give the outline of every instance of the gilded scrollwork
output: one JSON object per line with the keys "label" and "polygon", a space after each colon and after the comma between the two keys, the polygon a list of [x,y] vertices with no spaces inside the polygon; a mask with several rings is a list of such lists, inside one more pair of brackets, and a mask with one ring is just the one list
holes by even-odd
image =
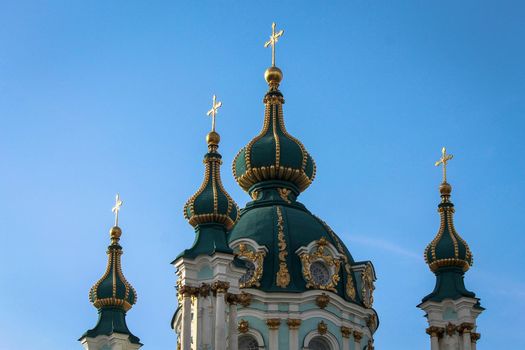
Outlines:
{"label": "gilded scrollwork", "polygon": [[342,256],[344,262],[344,266],[346,273],[347,278],[346,279],[345,291],[347,295],[350,299],[355,300],[356,296],[356,290],[354,285],[354,281],[353,274],[351,269],[351,265],[340,240],[337,235],[336,235],[328,224],[319,218],[317,219],[321,222],[332,238],[336,243],[338,251]]}
{"label": "gilded scrollwork", "polygon": [[373,273],[371,265],[367,264],[361,275],[362,281],[362,293],[363,303],[365,307],[370,308],[372,307],[374,300],[373,296],[373,292],[375,288],[373,281]]}
{"label": "gilded scrollwork", "polygon": [[279,188],[278,191],[279,194],[282,199],[289,204],[291,203],[291,200],[289,198],[290,193],[291,195],[291,190],[289,189],[283,188]]}
{"label": "gilded scrollwork", "polygon": [[[328,290],[336,292],[336,287],[340,278],[338,273],[340,266],[340,259],[334,257],[328,252],[325,249],[328,243],[325,237],[323,237],[316,242],[316,250],[309,253],[304,252],[299,255],[302,263],[302,269],[303,275],[307,283],[305,287],[310,288]],[[327,266],[331,271],[331,275],[327,282],[323,284],[317,282],[312,274],[311,269],[312,264],[317,262],[321,262]]]}
{"label": "gilded scrollwork", "polygon": [[244,260],[248,261],[253,264],[254,268],[253,273],[250,275],[240,283],[240,288],[246,288],[254,286],[259,288],[261,279],[263,272],[263,261],[266,254],[264,251],[260,251],[256,252],[253,248],[241,242],[238,246],[238,251],[236,248],[236,255],[240,258]]}
{"label": "gilded scrollwork", "polygon": [[276,285],[282,288],[286,288],[290,282],[290,275],[288,270],[286,258],[288,254],[284,231],[284,222],[281,209],[280,207],[276,207],[277,216],[278,236],[278,243],[279,251],[278,255],[279,259],[279,269],[276,275]]}

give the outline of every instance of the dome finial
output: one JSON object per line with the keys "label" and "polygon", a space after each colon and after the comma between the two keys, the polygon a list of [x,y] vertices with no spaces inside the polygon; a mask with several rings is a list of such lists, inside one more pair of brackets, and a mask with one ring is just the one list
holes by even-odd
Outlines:
{"label": "dome finial", "polygon": [[276,24],[274,21],[272,24],[272,33],[269,40],[264,44],[265,49],[269,46],[273,47],[272,48],[272,67],[276,67],[275,62],[275,47],[278,40],[284,33],[284,30],[281,30],[276,33]]}
{"label": "dome finial", "polygon": [[212,120],[212,126],[211,131],[207,134],[206,139],[210,151],[215,151],[218,147],[220,140],[220,135],[215,131],[216,117],[218,110],[222,105],[222,101],[217,101],[216,95],[213,95],[212,102],[212,108],[207,112],[207,116],[211,116]]}
{"label": "dome finial", "polygon": [[277,32],[275,31],[276,26],[275,21],[272,25],[272,33],[269,40],[265,42],[264,47],[266,48],[270,46],[272,47],[272,66],[268,68],[265,72],[265,79],[270,86],[270,88],[276,90],[283,77],[283,73],[275,64],[275,47],[278,40],[284,33],[284,29]]}
{"label": "dome finial", "polygon": [[437,161],[435,162],[435,166],[439,166],[442,165],[443,167],[443,177],[442,182],[440,186],[440,192],[443,199],[443,201],[447,201],[450,196],[452,188],[450,184],[448,182],[447,184],[446,171],[447,164],[453,157],[452,153],[451,155],[446,153],[446,149],[444,146],[442,149],[442,154],[441,158]]}

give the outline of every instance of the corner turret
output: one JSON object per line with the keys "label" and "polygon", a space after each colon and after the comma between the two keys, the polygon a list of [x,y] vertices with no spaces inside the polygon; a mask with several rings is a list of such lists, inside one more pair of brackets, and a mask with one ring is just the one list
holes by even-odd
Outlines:
{"label": "corner turret", "polygon": [[119,243],[122,231],[118,224],[118,215],[122,202],[117,193],[116,204],[112,211],[115,213],[115,225],[110,230],[110,244],[107,251],[108,259],[106,270],[103,276],[94,284],[89,293],[89,301],[97,308],[99,316],[97,324],[93,329],[89,330],[79,339],[86,350],[97,350],[106,349],[109,345],[119,344],[123,350],[134,350],[139,349],[142,345],[139,338],[132,334],[126,323],[126,314],[132,307],[136,303],[137,297],[136,291],[126,279],[121,268],[121,256],[123,253],[122,247]]}

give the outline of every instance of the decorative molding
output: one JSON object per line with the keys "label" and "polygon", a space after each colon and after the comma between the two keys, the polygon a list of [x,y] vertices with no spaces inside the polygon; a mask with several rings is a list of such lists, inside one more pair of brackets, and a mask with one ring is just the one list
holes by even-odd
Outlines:
{"label": "decorative molding", "polygon": [[242,334],[243,334],[247,333],[250,329],[249,324],[249,322],[243,319],[241,319],[238,324],[238,332]]}
{"label": "decorative molding", "polygon": [[286,203],[290,204],[292,203],[290,199],[289,198],[290,193],[291,195],[291,190],[286,188],[278,188],[278,192],[280,196]]}
{"label": "decorative molding", "polygon": [[213,290],[214,295],[221,293],[226,293],[230,286],[230,284],[229,282],[221,281],[214,281],[211,287],[212,292]]}
{"label": "decorative molding", "polygon": [[247,281],[240,283],[240,288],[246,288],[254,286],[259,288],[260,284],[259,281],[262,276],[263,272],[263,261],[266,254],[264,250],[255,251],[255,247],[248,246],[244,243],[240,243],[238,246],[238,251],[234,252],[239,258],[247,260],[251,262],[255,267],[252,277]]}
{"label": "decorative molding", "polygon": [[277,318],[272,318],[274,319],[267,319],[266,322],[267,325],[270,330],[275,330],[279,329],[281,322],[281,320]]}
{"label": "decorative molding", "polygon": [[373,272],[370,263],[368,263],[363,271],[361,275],[362,281],[362,297],[364,306],[368,308],[372,307],[374,300],[373,296],[373,292],[375,288],[373,281],[374,275],[373,277]]}
{"label": "decorative molding", "polygon": [[276,275],[276,285],[282,288],[286,288],[290,282],[290,276],[287,265],[286,258],[288,254],[287,249],[287,244],[285,239],[284,228],[284,222],[281,209],[280,207],[276,207],[277,216],[278,236],[278,243],[279,251],[278,255],[280,263],[279,266],[279,270]]}
{"label": "decorative molding", "polygon": [[325,321],[320,321],[317,326],[317,331],[318,329],[319,334],[324,335],[327,333],[328,329],[328,327],[326,323],[323,322]]}
{"label": "decorative molding", "polygon": [[352,332],[352,331],[349,327],[343,326],[340,327],[341,333],[343,338],[349,338]]}
{"label": "decorative molding", "polygon": [[238,297],[238,302],[244,307],[248,307],[251,303],[252,299],[252,295],[243,291]]}
{"label": "decorative molding", "polygon": [[472,332],[470,333],[471,341],[471,342],[476,343],[481,337],[480,333]]}
{"label": "decorative molding", "polygon": [[353,334],[355,341],[360,342],[363,336],[363,333],[356,330],[353,333]]}
{"label": "decorative molding", "polygon": [[465,322],[461,324],[457,327],[457,330],[460,335],[461,334],[466,333],[470,333],[471,330],[473,330],[474,326],[472,323]]}
{"label": "decorative molding", "polygon": [[[302,264],[302,269],[303,275],[307,283],[305,287],[310,288],[326,290],[337,292],[336,287],[339,281],[339,274],[340,262],[339,258],[330,255],[324,250],[328,243],[325,237],[321,237],[316,243],[316,250],[309,253],[303,252],[299,254]],[[329,281],[325,284],[316,283],[310,271],[311,265],[316,262],[321,262],[326,264],[331,271],[331,275]]]}
{"label": "decorative molding", "polygon": [[328,304],[330,300],[330,298],[327,294],[323,293],[322,294],[316,297],[316,305],[322,309],[324,309]]}
{"label": "decorative molding", "polygon": [[336,242],[337,248],[344,262],[345,272],[346,270],[347,281],[345,286],[345,290],[346,294],[350,299],[355,300],[356,296],[356,290],[354,286],[354,280],[352,271],[350,263],[343,246],[339,238],[327,223],[320,218],[316,217],[323,225],[334,241]]}
{"label": "decorative molding", "polygon": [[287,324],[290,330],[295,330],[299,329],[299,328],[301,324],[301,319],[288,319],[287,322]]}
{"label": "decorative molding", "polygon": [[457,327],[453,324],[450,321],[445,328],[445,331],[448,336],[452,336],[456,333],[457,329]]}
{"label": "decorative molding", "polygon": [[432,337],[436,337],[441,338],[443,335],[445,330],[443,327],[431,326],[426,329],[426,333]]}

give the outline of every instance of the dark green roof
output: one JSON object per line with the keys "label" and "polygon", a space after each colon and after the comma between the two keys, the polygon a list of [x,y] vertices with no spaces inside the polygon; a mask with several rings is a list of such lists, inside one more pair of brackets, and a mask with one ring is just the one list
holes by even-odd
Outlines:
{"label": "dark green roof", "polygon": [[446,188],[446,195],[442,195],[442,201],[438,206],[438,210],[440,214],[440,228],[435,238],[429,244],[426,248],[424,256],[427,263],[433,272],[437,270],[441,267],[452,266],[460,267],[466,272],[473,263],[473,257],[468,245],[456,231],[453,222],[454,206],[450,199],[450,194],[451,188],[449,184],[442,184],[441,188]]}
{"label": "dark green roof", "polygon": [[111,243],[107,249],[108,261],[105,273],[95,284],[90,290],[89,295],[89,299],[98,310],[99,316],[97,324],[94,328],[86,332],[82,337],[95,337],[99,335],[111,335],[112,333],[129,334],[129,340],[133,343],[140,344],[139,339],[131,333],[127,327],[125,318],[126,312],[136,303],[137,295],[134,289],[125,278],[122,272],[121,263],[122,247],[118,244],[122,231],[117,225],[110,229]]}
{"label": "dark green roof", "polygon": [[[349,276],[345,268],[345,259],[350,267],[355,264],[354,260],[347,248],[327,224],[315,216],[302,204],[296,201],[293,195],[287,196],[289,203],[279,195],[279,182],[272,182],[273,186],[266,186],[259,194],[257,200],[248,203],[246,208],[242,209],[240,219],[228,235],[229,244],[240,239],[250,239],[267,248],[268,253],[263,262],[263,272],[258,289],[268,292],[303,292],[308,290],[302,271],[302,265],[299,255],[295,252],[301,247],[305,247],[314,241],[318,241],[323,238],[334,246],[339,253],[345,256],[338,272],[340,279],[336,287],[338,294],[345,299],[361,304],[359,291],[354,301],[345,294],[345,288]],[[277,285],[276,277],[281,265],[280,254],[283,248],[282,242],[285,244],[286,258],[286,264],[290,277],[290,282],[285,288]],[[352,286],[357,290],[355,273],[350,272]],[[279,238],[280,231],[282,230],[284,241]],[[282,226],[278,225],[281,218]]]}
{"label": "dark green roof", "polygon": [[187,202],[184,207],[184,215],[191,225],[195,227],[202,224],[210,224],[215,223],[224,225],[227,230],[232,227],[238,218],[239,212],[237,205],[223,187],[220,174],[220,167],[222,163],[221,156],[217,151],[218,144],[210,144],[208,153],[204,156],[205,172],[203,183],[197,191]]}
{"label": "dark green roof", "polygon": [[141,344],[140,339],[131,333],[127,326],[125,318],[126,313],[122,309],[118,308],[107,308],[99,310],[99,316],[98,321],[96,325],[93,329],[89,330],[82,335],[79,339],[80,340],[85,337],[95,338],[100,335],[105,335],[109,336],[114,333],[124,334],[129,335],[129,342],[136,344]]}
{"label": "dark green roof", "polygon": [[262,181],[279,180],[289,182],[302,191],[308,187],[314,179],[316,170],[314,161],[301,142],[287,132],[284,121],[283,110],[284,98],[276,85],[270,88],[264,99],[265,111],[262,131],[246,145],[236,156],[233,163],[233,174],[240,186],[246,191],[250,192]]}

